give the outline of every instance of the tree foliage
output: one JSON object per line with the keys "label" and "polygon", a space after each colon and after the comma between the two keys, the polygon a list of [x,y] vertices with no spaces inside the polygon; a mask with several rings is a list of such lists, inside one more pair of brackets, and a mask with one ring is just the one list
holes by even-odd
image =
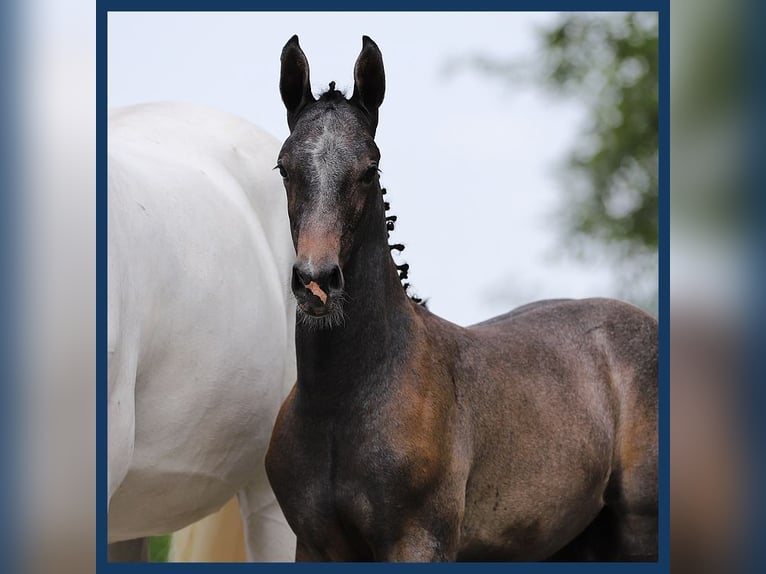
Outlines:
{"label": "tree foliage", "polygon": [[657,21],[655,16],[630,13],[623,15],[590,16],[578,15],[569,16],[544,35],[547,48],[545,63],[547,83],[554,88],[585,99],[589,109],[589,119],[581,146],[574,150],[569,160],[570,170],[579,180],[570,209],[569,225],[573,233],[608,244],[613,242],[628,243],[630,250],[655,251],[658,244],[658,56]]}
{"label": "tree foliage", "polygon": [[549,87],[583,99],[588,107],[588,118],[581,145],[570,153],[566,171],[571,177],[570,200],[563,215],[565,227],[585,257],[593,256],[595,250],[605,253],[616,266],[621,283],[620,294],[652,309],[656,308],[657,294],[658,206],[658,35],[656,15],[629,13],[602,15],[570,15],[544,34],[546,53],[543,78]]}
{"label": "tree foliage", "polygon": [[580,100],[586,106],[587,118],[574,148],[564,164],[562,186],[565,199],[561,217],[566,245],[583,258],[602,261],[614,267],[619,281],[618,294],[652,310],[656,310],[657,298],[658,202],[658,19],[654,13],[613,13],[589,14],[567,13],[551,26],[540,31],[542,57],[528,63],[476,56],[468,63],[472,68],[513,83],[529,79],[557,93]]}

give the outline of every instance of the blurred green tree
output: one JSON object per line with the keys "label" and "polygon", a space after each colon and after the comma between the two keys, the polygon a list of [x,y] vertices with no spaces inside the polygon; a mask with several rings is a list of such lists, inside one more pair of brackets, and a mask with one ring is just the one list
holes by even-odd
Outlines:
{"label": "blurred green tree", "polygon": [[517,62],[477,55],[459,64],[509,82],[532,81],[556,93],[580,100],[586,107],[586,119],[576,147],[565,161],[562,171],[565,199],[559,218],[564,232],[563,243],[579,257],[602,262],[613,267],[617,281],[617,295],[657,313],[658,262],[658,21],[656,13],[611,13],[591,14],[567,13],[552,25],[540,30],[541,56],[532,62]]}

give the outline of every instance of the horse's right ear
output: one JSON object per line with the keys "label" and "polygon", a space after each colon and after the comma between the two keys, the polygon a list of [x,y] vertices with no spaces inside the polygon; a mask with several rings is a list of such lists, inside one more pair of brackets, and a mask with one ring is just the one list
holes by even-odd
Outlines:
{"label": "horse's right ear", "polygon": [[293,35],[283,48],[281,56],[280,95],[287,110],[288,127],[293,130],[299,111],[307,104],[315,101],[311,91],[309,71],[309,65],[305,55],[299,45],[298,35]]}

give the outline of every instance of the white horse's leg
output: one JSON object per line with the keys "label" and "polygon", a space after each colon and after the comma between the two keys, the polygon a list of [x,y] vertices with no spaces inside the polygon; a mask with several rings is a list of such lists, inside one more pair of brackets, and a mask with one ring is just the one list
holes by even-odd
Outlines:
{"label": "white horse's leg", "polygon": [[293,562],[295,556],[296,538],[289,526],[277,502],[266,477],[264,468],[262,466],[255,481],[238,492],[239,504],[244,526],[248,560],[260,562]]}
{"label": "white horse's leg", "polygon": [[128,473],[133,455],[135,436],[135,386],[136,364],[135,358],[131,357],[126,359],[110,352],[109,363],[108,429],[108,465],[107,469],[108,491],[108,504]]}
{"label": "white horse's leg", "polygon": [[108,545],[108,562],[148,562],[149,538],[137,538],[139,539],[127,540],[114,543]]}
{"label": "white horse's leg", "polygon": [[234,497],[218,511],[172,534],[168,562],[247,562],[247,556],[242,521],[237,499]]}

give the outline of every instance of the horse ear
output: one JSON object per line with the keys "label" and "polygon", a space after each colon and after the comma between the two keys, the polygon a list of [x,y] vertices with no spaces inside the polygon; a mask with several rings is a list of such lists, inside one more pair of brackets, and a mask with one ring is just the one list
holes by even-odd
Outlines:
{"label": "horse ear", "polygon": [[374,133],[378,120],[378,109],[383,101],[385,90],[385,76],[382,55],[376,43],[366,35],[362,39],[363,47],[354,67],[354,89],[351,101],[363,108],[369,115]]}
{"label": "horse ear", "polygon": [[296,121],[298,112],[307,104],[315,101],[311,91],[308,60],[299,45],[298,35],[294,35],[288,41],[283,48],[281,56],[280,92],[282,100],[287,110],[288,127],[292,130]]}

